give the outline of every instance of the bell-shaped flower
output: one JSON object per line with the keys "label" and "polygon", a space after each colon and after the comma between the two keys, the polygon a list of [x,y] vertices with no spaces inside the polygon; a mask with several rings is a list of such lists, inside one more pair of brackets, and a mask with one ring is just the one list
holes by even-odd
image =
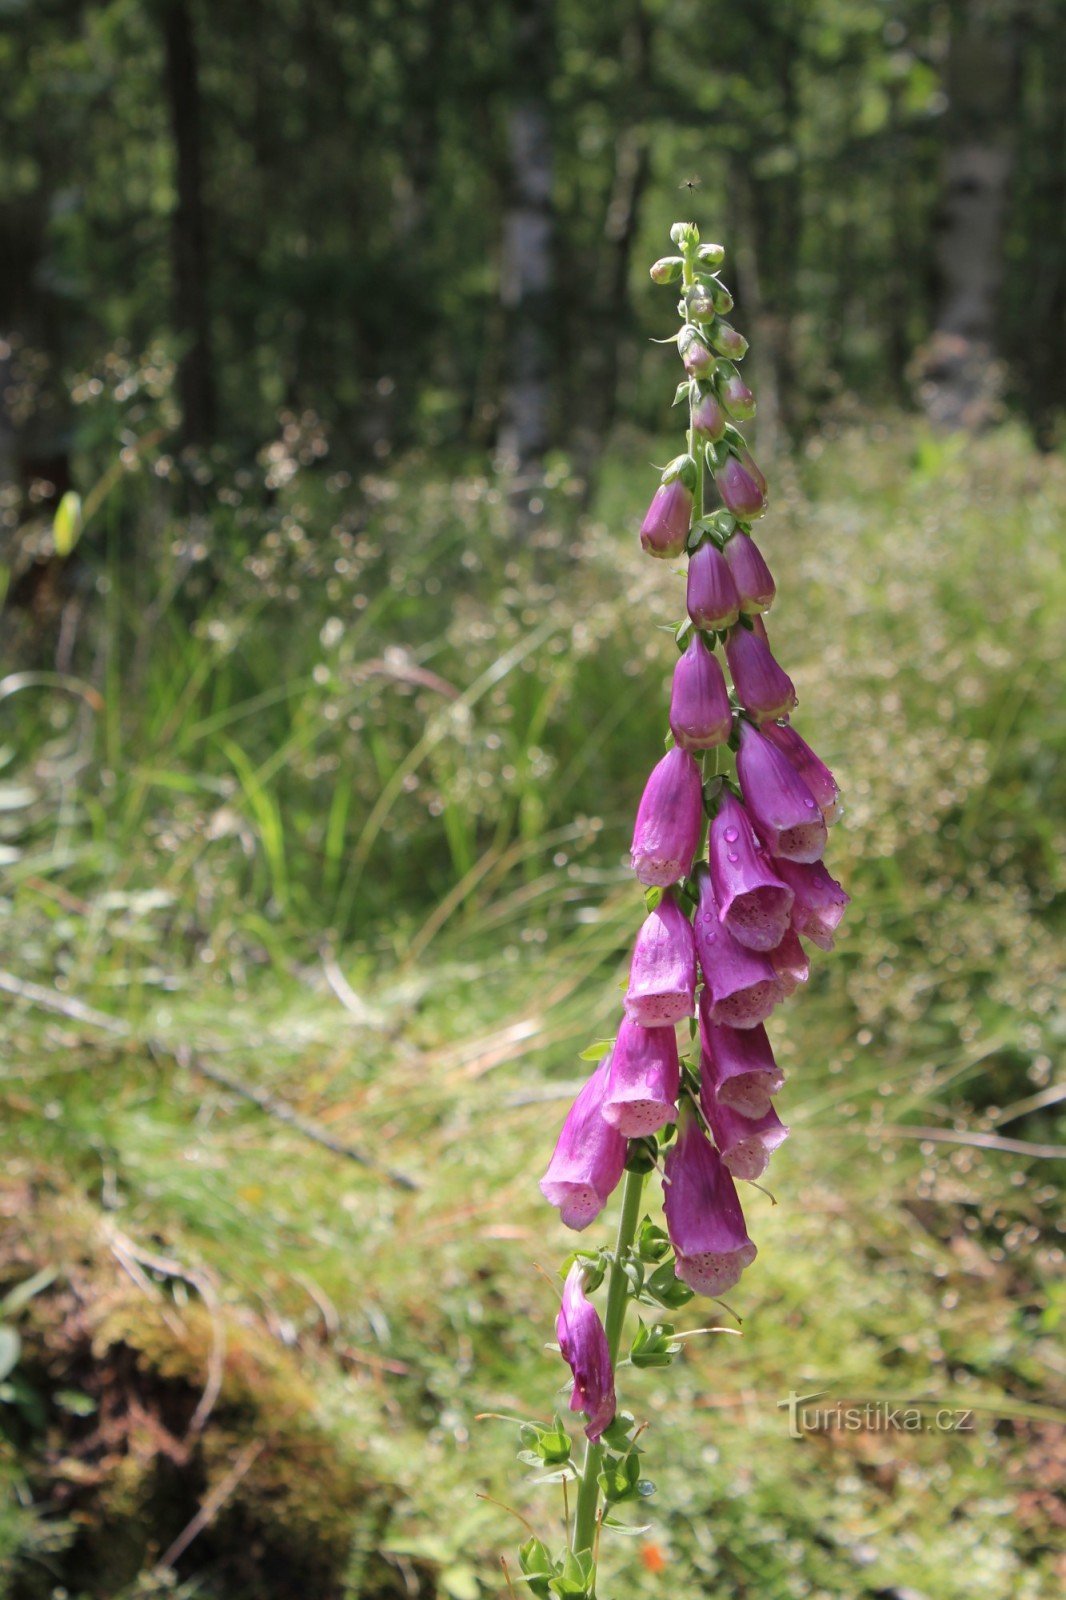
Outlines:
{"label": "bell-shaped flower", "polygon": [[691,1104],[686,1102],[679,1117],[677,1139],[666,1155],[664,1177],[664,1208],[668,1233],[676,1255],[676,1275],[697,1292],[717,1297],[734,1286],[756,1255],[756,1247],[749,1237],[733,1178],[706,1137]]}
{"label": "bell-shaped flower", "polygon": [[834,934],[851,899],[838,882],[832,877],[821,861],[804,864],[778,858],[774,863],[775,869],[794,894],[792,921],[795,930],[826,952],[834,949]]}
{"label": "bell-shaped flower", "polygon": [[840,798],[840,791],[832,772],[790,724],[770,721],[762,725],[761,730],[786,757],[794,769],[807,785],[818,804],[827,826],[839,820],[843,810]]}
{"label": "bell-shaped flower", "polygon": [[729,567],[739,596],[742,611],[750,615],[761,613],[771,607],[776,591],[775,582],[765,561],[754,540],[738,528],[724,546],[723,556]]}
{"label": "bell-shaped flower", "polygon": [[701,1013],[712,1022],[742,1029],[755,1027],[769,1016],[782,993],[774,967],[767,955],[741,945],[722,922],[710,872],[705,867],[700,869],[698,903],[694,921],[694,930],[698,961],[705,982],[700,999]]}
{"label": "bell-shaped flower", "polygon": [[644,1027],[671,1025],[693,1015],[696,977],[695,943],[690,921],[668,892],[645,920],[637,936],[631,959],[625,1010],[630,1019]]}
{"label": "bell-shaped flower", "polygon": [[700,1014],[701,1062],[701,1082],[725,1105],[749,1117],[761,1117],[771,1108],[772,1097],[784,1083],[784,1075],[777,1064],[764,1026],[740,1030],[727,1026],[718,1026],[709,1021],[707,1010],[701,1002]]}
{"label": "bell-shaped flower", "polygon": [[690,750],[702,750],[727,742],[732,732],[732,710],[724,674],[716,656],[707,646],[699,633],[694,631],[687,647],[676,663],[673,677],[670,708],[670,728],[678,745]]}
{"label": "bell-shaped flower", "polygon": [[641,544],[645,552],[657,557],[668,558],[679,556],[684,550],[689,531],[692,508],[692,495],[679,475],[656,490],[640,529]]}
{"label": "bell-shaped flower", "polygon": [[674,1026],[644,1027],[625,1016],[622,1022],[610,1056],[602,1113],[604,1120],[627,1138],[648,1136],[675,1119],[680,1080],[680,1068]]}
{"label": "bell-shaped flower", "polygon": [[602,1110],[610,1058],[605,1056],[575,1100],[566,1118],[546,1173],[539,1187],[549,1203],[559,1208],[562,1223],[577,1231],[584,1229],[598,1216],[622,1176],[627,1154],[627,1139],[603,1119]]}
{"label": "bell-shaped flower", "polygon": [[780,749],[749,722],[742,720],[740,724],[737,773],[746,806],[761,840],[774,858],[809,863],[819,860],[824,852],[827,836],[826,824],[813,794]]}
{"label": "bell-shaped flower", "polygon": [[768,953],[782,990],[783,997],[789,997],[800,984],[808,980],[810,973],[810,963],[794,927],[790,925],[779,944]]}
{"label": "bell-shaped flower", "polygon": [[751,717],[758,723],[786,715],[797,702],[793,682],[773,657],[761,618],[755,617],[751,629],[739,624],[730,629],[726,643],[726,656],[738,698]]}
{"label": "bell-shaped flower", "polygon": [[556,1321],[556,1333],[561,1352],[571,1369],[574,1378],[569,1410],[586,1413],[587,1421],[584,1432],[591,1443],[598,1441],[615,1416],[616,1406],[614,1378],[606,1333],[597,1311],[584,1292],[585,1268],[578,1259],[572,1264],[565,1283],[559,1312]]}
{"label": "bell-shaped flower", "polygon": [[788,1137],[789,1129],[782,1123],[772,1105],[763,1115],[753,1118],[747,1117],[721,1101],[714,1092],[701,1083],[701,1106],[723,1161],[734,1177],[751,1181],[758,1179],[766,1169],[771,1154]]}
{"label": "bell-shaped flower", "polygon": [[758,469],[754,471],[737,456],[729,452],[724,465],[715,473],[715,482],[724,505],[736,516],[746,522],[762,516],[766,509],[766,495],[765,480],[760,485]]}
{"label": "bell-shaped flower", "polygon": [[708,630],[722,630],[736,622],[739,615],[741,602],[734,577],[723,552],[709,539],[700,545],[690,558],[688,567],[686,600],[688,613],[695,627]]}
{"label": "bell-shaped flower", "polygon": [[788,929],[793,897],[792,891],[776,876],[759,846],[745,808],[728,789],[723,789],[709,833],[710,874],[721,921],[738,943],[752,950],[770,951],[779,945]]}
{"label": "bell-shaped flower", "polygon": [[689,873],[698,847],[703,819],[701,771],[691,753],[675,745],[656,765],[648,779],[637,812],[631,849],[631,865],[638,879],[645,885],[667,887]]}

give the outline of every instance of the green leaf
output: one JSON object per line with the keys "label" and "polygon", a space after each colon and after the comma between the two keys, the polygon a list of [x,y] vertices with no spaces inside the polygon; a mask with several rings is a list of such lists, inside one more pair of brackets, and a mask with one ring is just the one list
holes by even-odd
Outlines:
{"label": "green leaf", "polygon": [[87,1417],[92,1415],[98,1410],[96,1401],[90,1396],[82,1391],[73,1389],[63,1389],[55,1392],[53,1398],[57,1407],[71,1415],[82,1417]]}
{"label": "green leaf", "polygon": [[598,1061],[614,1047],[614,1038],[596,1040],[585,1048],[579,1055],[579,1059],[586,1061]]}
{"label": "green leaf", "polygon": [[53,541],[56,554],[63,558],[69,557],[76,545],[82,530],[82,503],[80,495],[73,491],[68,491],[61,499],[56,509],[53,525]]}
{"label": "green leaf", "polygon": [[21,1351],[21,1340],[16,1330],[7,1326],[0,1326],[0,1381],[6,1379],[15,1367],[19,1359]]}
{"label": "green leaf", "polygon": [[58,1275],[58,1268],[52,1266],[43,1268],[35,1274],[12,1288],[0,1301],[0,1315],[12,1315],[19,1311],[34,1297],[52,1284]]}

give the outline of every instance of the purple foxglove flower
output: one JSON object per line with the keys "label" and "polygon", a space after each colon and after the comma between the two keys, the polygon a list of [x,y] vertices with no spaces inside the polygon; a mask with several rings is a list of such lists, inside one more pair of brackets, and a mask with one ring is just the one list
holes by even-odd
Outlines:
{"label": "purple foxglove flower", "polygon": [[752,538],[738,529],[725,545],[723,555],[728,565],[740,599],[741,609],[748,614],[755,614],[767,610],[772,603],[776,592],[774,580],[762,555]]}
{"label": "purple foxglove flower", "polygon": [[691,923],[671,894],[666,894],[655,909],[649,914],[638,933],[631,960],[625,1008],[627,1016],[644,1027],[671,1025],[693,1015],[696,977],[695,946]]}
{"label": "purple foxglove flower", "polygon": [[723,672],[715,654],[708,649],[700,633],[694,632],[687,648],[677,661],[673,676],[670,710],[670,728],[678,745],[686,749],[705,749],[727,742],[732,731],[732,710]]}
{"label": "purple foxglove flower", "polygon": [[727,1026],[717,1026],[708,1020],[708,1007],[701,1004],[700,1017],[701,1059],[701,1081],[706,1082],[721,1103],[749,1117],[761,1117],[771,1108],[772,1097],[784,1083],[784,1074],[776,1063],[764,1026],[740,1030]]}
{"label": "purple foxglove flower", "polygon": [[716,442],[723,437],[727,419],[720,403],[713,390],[709,388],[701,394],[698,402],[692,409],[691,418],[692,426],[699,437],[712,442]]}
{"label": "purple foxglove flower", "polygon": [[779,946],[788,929],[794,895],[774,873],[759,847],[747,811],[729,790],[723,790],[709,836],[710,874],[722,924],[738,943],[752,950],[769,951]]}
{"label": "purple foxglove flower", "polygon": [[676,1254],[676,1275],[693,1289],[708,1296],[718,1296],[734,1286],[756,1255],[756,1247],[749,1238],[734,1182],[717,1152],[708,1141],[690,1104],[686,1104],[679,1119],[677,1139],[665,1158],[664,1208],[668,1232]]}
{"label": "purple foxglove flower", "polygon": [[694,552],[689,561],[687,579],[687,611],[695,627],[710,630],[725,629],[737,621],[740,609],[740,597],[732,572],[724,555],[711,540],[707,540]]}
{"label": "purple foxglove flower", "polygon": [[833,879],[821,861],[806,864],[780,859],[774,862],[775,869],[795,894],[792,919],[794,929],[826,952],[834,949],[834,933],[851,899],[837,880]]}
{"label": "purple foxglove flower", "polygon": [[686,372],[690,377],[703,378],[711,373],[715,365],[715,357],[707,346],[693,330],[689,329],[679,341],[679,349]]}
{"label": "purple foxglove flower", "polygon": [[701,869],[699,876],[699,902],[694,921],[694,932],[699,965],[704,977],[704,987],[701,993],[701,1012],[710,1022],[742,1029],[755,1027],[768,1017],[781,995],[780,985],[769,957],[740,945],[727,927],[723,926],[709,870]]}
{"label": "purple foxglove flower", "polygon": [[756,404],[754,395],[737,372],[732,371],[717,383],[719,397],[724,408],[730,417],[738,422],[755,416]]}
{"label": "purple foxglove flower", "polygon": [[822,858],[827,838],[826,824],[814,796],[780,749],[751,724],[742,720],[740,726],[740,742],[737,754],[737,772],[746,805],[762,841],[773,857],[809,864]]}
{"label": "purple foxglove flower", "polygon": [[667,558],[679,556],[684,550],[689,531],[692,507],[692,495],[679,477],[657,488],[640,529],[641,544],[644,550],[653,556]]}
{"label": "purple foxglove flower", "polygon": [[688,874],[698,847],[703,815],[701,773],[694,757],[686,750],[676,746],[666,754],[650,774],[637,812],[631,850],[631,863],[638,880],[646,885],[667,887]]}
{"label": "purple foxglove flower", "polygon": [[828,825],[832,825],[842,814],[839,788],[831,771],[790,725],[770,721],[763,725],[761,730],[786,757],[813,794]]}
{"label": "purple foxglove flower", "polygon": [[810,972],[810,964],[794,927],[790,926],[778,946],[769,952],[770,958],[785,998],[794,993],[798,986],[808,980]]}
{"label": "purple foxglove flower", "polygon": [[751,1181],[758,1179],[766,1169],[771,1154],[788,1137],[789,1129],[783,1124],[772,1106],[760,1117],[750,1118],[721,1102],[713,1091],[701,1084],[701,1106],[723,1161],[734,1177]]}
{"label": "purple foxglove flower", "polygon": [[768,491],[768,484],[765,476],[757,465],[746,447],[741,447],[738,453],[741,464],[754,480],[765,495]]}
{"label": "purple foxglove flower", "polygon": [[578,1232],[587,1227],[601,1211],[622,1176],[627,1153],[627,1140],[603,1119],[602,1108],[610,1057],[605,1057],[576,1098],[566,1118],[546,1173],[540,1184],[541,1191],[549,1203],[559,1208],[562,1223]]}
{"label": "purple foxglove flower", "polygon": [[716,484],[723,503],[734,515],[747,522],[760,516],[766,511],[766,491],[757,478],[737,457],[730,453],[724,465],[715,475]]}
{"label": "purple foxglove flower", "polygon": [[575,1260],[568,1273],[556,1322],[556,1333],[561,1352],[571,1369],[574,1379],[569,1410],[585,1413],[588,1420],[584,1431],[591,1442],[598,1441],[615,1416],[616,1406],[614,1379],[606,1333],[597,1311],[584,1292],[585,1272],[581,1262]]}
{"label": "purple foxglove flower", "polygon": [[622,1022],[611,1054],[602,1109],[603,1119],[628,1139],[649,1135],[674,1120],[680,1084],[680,1068],[674,1026],[644,1027],[625,1016]]}
{"label": "purple foxglove flower", "polygon": [[793,682],[773,657],[760,618],[755,618],[752,630],[738,624],[730,630],[726,643],[726,656],[739,700],[751,717],[759,723],[785,715],[797,703]]}

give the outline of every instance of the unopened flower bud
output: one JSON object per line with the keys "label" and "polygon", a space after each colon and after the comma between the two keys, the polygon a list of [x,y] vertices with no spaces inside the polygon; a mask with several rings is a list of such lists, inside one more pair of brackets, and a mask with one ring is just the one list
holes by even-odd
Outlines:
{"label": "unopened flower bud", "polygon": [[741,376],[731,364],[719,365],[716,374],[716,388],[722,404],[728,415],[736,421],[746,420],[754,416],[756,411],[756,403],[754,395]]}
{"label": "unopened flower bud", "polygon": [[795,730],[788,724],[769,722],[761,727],[765,735],[785,756],[806,784],[817,801],[828,826],[839,820],[842,813],[839,788],[831,771]]}
{"label": "unopened flower bud", "polygon": [[726,643],[726,654],[735,689],[742,705],[757,724],[786,715],[796,702],[794,684],[772,655],[761,618],[756,617],[750,629],[742,625],[734,626],[729,632]]}
{"label": "unopened flower bud", "polygon": [[775,873],[760,848],[745,808],[727,788],[722,794],[709,833],[709,857],[711,877],[722,923],[739,943],[750,949],[767,952],[777,947],[787,932],[794,897],[792,892]]}
{"label": "unopened flower bud", "polygon": [[708,749],[727,742],[732,730],[732,711],[724,675],[716,656],[709,650],[698,632],[694,632],[687,648],[676,664],[673,678],[670,708],[670,728],[678,745],[691,750]]}
{"label": "unopened flower bud", "polygon": [[639,881],[650,886],[668,887],[689,874],[698,847],[703,818],[701,773],[694,756],[676,745],[663,757],[650,774],[637,812],[631,850],[631,865]]}
{"label": "unopened flower bud", "polygon": [[699,323],[709,322],[715,315],[715,304],[713,295],[709,287],[700,281],[686,289],[683,300],[686,314],[691,321]]}
{"label": "unopened flower bud", "polygon": [[711,375],[715,365],[715,357],[694,327],[687,325],[681,332],[678,341],[678,348],[686,371],[690,377],[702,378]]}
{"label": "unopened flower bud", "polygon": [[775,596],[776,587],[768,566],[753,539],[738,529],[723,547],[723,555],[733,577],[740,599],[741,608],[746,614],[753,615],[768,610]]}
{"label": "unopened flower bud", "polygon": [[713,282],[711,286],[711,293],[716,313],[720,316],[726,315],[733,309],[734,303],[733,297],[727,288],[718,282]]}
{"label": "unopened flower bud", "polygon": [[762,516],[766,508],[765,479],[761,485],[758,476],[735,455],[729,452],[724,464],[717,470],[715,480],[723,502],[732,513],[746,522]]}
{"label": "unopened flower bud", "polygon": [[674,281],[681,275],[683,268],[683,262],[681,257],[670,256],[661,258],[654,263],[650,269],[650,276],[657,284],[668,284]]}
{"label": "unopened flower bud", "polygon": [[793,994],[799,985],[808,981],[810,973],[810,963],[794,927],[790,926],[778,946],[768,953],[785,998]]}
{"label": "unopened flower bud", "polygon": [[700,545],[690,558],[687,576],[687,611],[695,627],[708,630],[722,630],[736,622],[740,608],[740,598],[732,572],[723,553],[712,540],[708,539]]}
{"label": "unopened flower bud", "polygon": [[638,933],[632,954],[625,1003],[626,1014],[642,1026],[651,1028],[675,1023],[693,1015],[696,978],[696,954],[691,922],[668,892],[646,919]]}
{"label": "unopened flower bud", "polygon": [[700,438],[710,441],[716,441],[722,438],[726,424],[726,416],[720,403],[712,388],[708,387],[701,390],[699,398],[691,412],[692,427]]}
{"label": "unopened flower bud", "polygon": [[670,235],[672,243],[679,249],[684,249],[698,243],[699,237],[698,229],[695,224],[683,222],[677,222],[671,226]]}
{"label": "unopened flower bud", "polygon": [[748,349],[748,341],[730,325],[719,321],[710,331],[711,342],[719,353],[734,360],[742,359]]}
{"label": "unopened flower bud", "polygon": [[826,824],[813,794],[779,748],[749,722],[741,720],[737,773],[747,809],[764,844],[773,857],[806,864],[820,860],[825,848],[827,833]]}
{"label": "unopened flower bud", "polygon": [[627,1016],[623,1019],[611,1054],[602,1109],[603,1118],[627,1138],[640,1138],[654,1133],[675,1119],[680,1082],[680,1067],[674,1025],[644,1027]]}
{"label": "unopened flower bud", "polygon": [[656,557],[667,558],[679,556],[684,550],[689,531],[692,507],[692,496],[679,475],[668,483],[661,484],[653,497],[640,529],[641,544],[644,551]]}
{"label": "unopened flower bud", "polygon": [[699,246],[697,257],[701,265],[713,270],[721,266],[725,258],[725,252],[724,247],[717,243],[709,242]]}
{"label": "unopened flower bud", "polygon": [[758,1253],[748,1233],[733,1179],[704,1133],[690,1102],[686,1102],[679,1117],[677,1139],[666,1155],[664,1177],[664,1211],[669,1235],[675,1251],[677,1276],[698,1292],[714,1297],[733,1287]]}

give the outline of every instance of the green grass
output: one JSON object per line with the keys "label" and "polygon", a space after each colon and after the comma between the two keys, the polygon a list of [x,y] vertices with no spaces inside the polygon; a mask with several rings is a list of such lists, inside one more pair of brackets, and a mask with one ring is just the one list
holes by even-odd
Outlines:
{"label": "green grass", "polygon": [[[622,864],[633,807],[661,741],[679,578],[633,549],[653,445],[631,440],[605,478],[593,519],[516,553],[491,481],[438,482],[420,462],[353,486],[298,471],[274,505],[227,486],[191,565],[165,503],[141,484],[112,514],[111,601],[71,673],[105,692],[100,710],[56,687],[27,687],[5,699],[0,841],[8,846],[0,967],[124,1018],[132,1038],[110,1040],[79,1020],[10,1002],[1,1021],[4,1184],[10,1282],[50,1263],[60,1275],[22,1314],[25,1374],[44,1419],[11,1402],[5,1472],[18,1493],[0,1518],[0,1566],[10,1595],[164,1593],[143,1577],[187,1519],[186,1508],[134,1494],[134,1443],[79,1501],[56,1491],[79,1440],[55,1394],[87,1379],[61,1340],[64,1284],[90,1284],[94,1349],[129,1347],[157,1377],[177,1362],[196,1395],[207,1355],[196,1289],[147,1268],[144,1287],[116,1265],[115,1235],[206,1278],[229,1345],[259,1377],[231,1370],[197,1462],[204,1486],[219,1482],[249,1437],[266,1442],[219,1517],[178,1563],[188,1593],[231,1599],[266,1592],[226,1557],[254,1529],[269,1551],[282,1521],[329,1555],[322,1595],[400,1593],[409,1579],[461,1600],[503,1590],[497,1558],[522,1536],[519,1523],[481,1491],[558,1534],[558,1492],[522,1484],[512,1428],[479,1412],[545,1416],[562,1398],[549,1276],[570,1245],[535,1189],[589,1040],[613,1031],[626,949],[641,903]],[[774,1195],[744,1195],[760,1257],[734,1296],[744,1336],[694,1338],[672,1371],[621,1374],[627,1404],[648,1418],[653,1531],[605,1546],[602,1594],[869,1597],[910,1589],[933,1600],[1036,1600],[1054,1590],[1052,1495],[1063,1485],[1060,1250],[1052,1163],[1035,1152],[1063,1137],[1052,1085],[1062,1035],[1063,575],[1055,543],[1066,507],[1066,469],[1008,432],[973,443],[938,443],[901,424],[817,439],[800,462],[777,464],[775,504],[761,540],[779,583],[770,633],[801,694],[797,722],[839,774],[847,806],[831,858],[855,899],[836,952],[773,1023],[793,1136],[772,1167]],[[788,1438],[780,1399],[824,1387],[974,1409],[973,1432]],[[329,1154],[180,1061],[185,1045],[420,1183],[413,1194]],[[108,1576],[84,1577],[84,1551],[102,1537],[133,1553]],[[299,1495],[302,1471],[312,1494],[341,1508],[324,1531]],[[560,470],[549,530],[566,527],[571,486]],[[117,559],[134,523],[147,543],[140,564]],[[293,1416],[271,1423],[273,1395],[288,1393]]]}

